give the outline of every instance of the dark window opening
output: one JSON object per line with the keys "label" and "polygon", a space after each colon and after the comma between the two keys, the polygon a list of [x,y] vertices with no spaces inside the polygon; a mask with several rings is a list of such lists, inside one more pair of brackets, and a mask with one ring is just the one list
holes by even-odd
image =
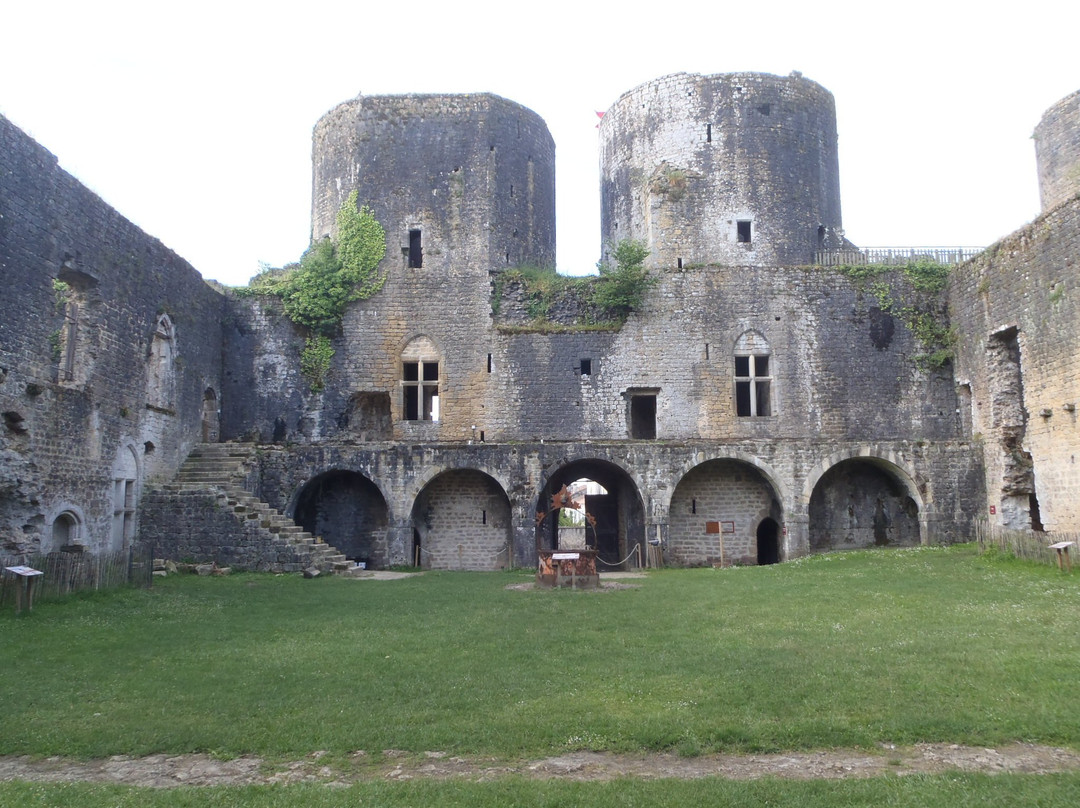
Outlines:
{"label": "dark window opening", "polygon": [[826,233],[826,229],[824,225],[819,225],[817,232],[817,238],[819,250],[825,248]]}
{"label": "dark window opening", "polygon": [[409,230],[409,241],[408,268],[422,268],[422,259],[423,261],[421,229]]}
{"label": "dark window opening", "polygon": [[155,444],[151,441],[146,441],[144,444],[144,454],[150,454],[154,452],[156,448]]}
{"label": "dark window opening", "polygon": [[488,353],[487,356],[487,374],[492,372],[493,363],[492,354]]}
{"label": "dark window opening", "polygon": [[712,128],[711,124],[707,124],[706,131],[706,142],[712,143]]}
{"label": "dark window opening", "polygon": [[697,513],[696,508],[696,498],[692,498],[691,503],[691,511],[692,515]]}
{"label": "dark window opening", "polygon": [[510,253],[508,252],[506,253],[505,254],[505,261],[508,266],[510,263]]}
{"label": "dark window opening", "polygon": [[487,518],[486,509],[485,509],[483,510],[482,511],[482,524],[485,525],[487,524]]}
{"label": "dark window opening", "polygon": [[479,434],[479,439],[481,443],[485,442],[485,434],[484,430],[481,430]]}
{"label": "dark window opening", "polygon": [[591,375],[592,371],[592,367],[591,358],[582,358],[580,364],[580,374],[584,376],[587,375]]}
{"label": "dark window opening", "polygon": [[763,115],[767,116],[771,114],[771,104],[767,103],[761,105],[757,107],[758,111]]}
{"label": "dark window opening", "polygon": [[69,301],[66,306],[65,317],[65,329],[63,379],[70,382],[74,377],[78,323],[78,305],[73,301]]}
{"label": "dark window opening", "polygon": [[705,343],[704,352],[705,356],[705,360],[709,360],[709,354],[710,350],[709,345],[708,343]]}
{"label": "dark window opening", "polygon": [[683,260],[681,257],[677,258],[677,268],[682,269],[683,267]]}
{"label": "dark window opening", "polygon": [[737,220],[737,242],[740,243],[751,244],[751,220]]}
{"label": "dark window opening", "polygon": [[657,399],[656,395],[633,395],[630,400],[630,415],[631,437],[637,439],[656,439],[656,423]]}
{"label": "dark window opening", "polygon": [[771,394],[771,378],[769,374],[769,355],[751,355],[749,356],[735,356],[735,399],[737,415],[741,417],[766,417],[772,415]]}
{"label": "dark window opening", "polygon": [[511,184],[509,187],[509,195],[512,199],[514,196],[514,186]]}
{"label": "dark window opening", "polygon": [[408,361],[403,363],[403,408],[405,420],[418,421],[439,421],[439,403],[438,388],[439,366],[437,361]]}

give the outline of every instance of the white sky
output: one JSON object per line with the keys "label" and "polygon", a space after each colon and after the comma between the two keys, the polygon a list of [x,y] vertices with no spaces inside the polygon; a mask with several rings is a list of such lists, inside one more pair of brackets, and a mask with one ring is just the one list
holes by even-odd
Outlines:
{"label": "white sky", "polygon": [[413,0],[399,4],[310,0],[304,3],[159,2],[13,0],[0,16],[0,111],[59,157],[61,164],[130,219],[186,258],[207,277],[239,285],[257,271],[259,260],[277,266],[298,259],[309,239],[311,129],[324,111],[358,93],[495,92],[534,110],[546,120],[557,145],[558,270],[571,274],[590,272],[599,256],[599,183],[595,113],[638,84],[672,72],[800,71],[833,92],[837,103],[843,212],[847,237],[861,246],[985,246],[1034,218],[1039,209],[1032,132],[1046,108],[1080,87],[1080,4],[1070,0],[1012,2],[747,2],[667,0],[635,11],[632,3],[536,3]]}

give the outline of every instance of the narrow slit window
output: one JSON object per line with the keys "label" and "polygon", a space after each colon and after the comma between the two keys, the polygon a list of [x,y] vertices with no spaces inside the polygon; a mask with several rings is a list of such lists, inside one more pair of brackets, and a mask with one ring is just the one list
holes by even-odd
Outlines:
{"label": "narrow slit window", "polygon": [[487,356],[487,373],[492,373],[493,367],[493,356],[489,353]]}
{"label": "narrow slit window", "polygon": [[706,131],[706,142],[711,143],[712,141],[712,127],[711,123],[707,124]]}
{"label": "narrow slit window", "polygon": [[409,231],[409,241],[408,264],[408,268],[422,268],[423,259],[422,242],[422,234],[420,229],[413,229]]}

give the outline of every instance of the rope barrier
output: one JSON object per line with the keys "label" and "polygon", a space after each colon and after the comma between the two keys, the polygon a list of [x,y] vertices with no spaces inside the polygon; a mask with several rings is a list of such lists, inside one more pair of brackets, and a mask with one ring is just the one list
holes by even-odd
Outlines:
{"label": "rope barrier", "polygon": [[621,566],[623,564],[638,552],[636,547],[622,560],[618,562],[614,563],[610,563],[605,561],[598,556],[597,555],[596,561],[611,567]]}

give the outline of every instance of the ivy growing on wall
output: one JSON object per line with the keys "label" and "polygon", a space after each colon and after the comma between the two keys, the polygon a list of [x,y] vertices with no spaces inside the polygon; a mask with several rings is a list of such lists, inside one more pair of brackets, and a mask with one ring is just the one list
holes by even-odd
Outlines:
{"label": "ivy growing on wall", "polygon": [[235,290],[238,294],[264,294],[281,298],[286,315],[292,322],[308,330],[311,334],[301,354],[301,369],[314,392],[322,391],[334,352],[330,340],[339,334],[346,307],[354,301],[370,298],[384,286],[387,275],[378,271],[378,266],[387,251],[385,231],[367,206],[357,207],[358,193],[353,191],[337,213],[337,240],[324,239],[313,244],[304,254],[299,263],[282,269],[268,269],[253,278],[247,288]]}
{"label": "ivy growing on wall", "polygon": [[[529,324],[520,326],[501,325],[503,331],[548,332],[599,330],[619,330],[630,313],[642,309],[647,292],[659,282],[659,278],[649,274],[644,265],[648,250],[643,243],[627,240],[619,243],[613,252],[614,265],[602,262],[598,266],[599,274],[594,276],[572,277],[557,274],[553,269],[525,267],[501,271],[495,278],[492,301],[493,314],[498,316],[506,287],[520,286]],[[568,322],[562,318],[553,323],[553,315],[557,309],[578,312],[576,322]]]}
{"label": "ivy growing on wall", "polygon": [[[844,265],[831,268],[856,282],[857,286],[873,295],[881,311],[896,315],[922,344],[926,350],[914,357],[915,364],[924,369],[939,369],[953,358],[956,339],[955,331],[944,322],[940,313],[941,307],[937,296],[948,286],[949,266],[934,262],[922,260],[913,261],[899,267],[881,264],[859,265]],[[925,298],[921,301],[906,302],[895,300],[893,289],[881,276],[898,269],[915,291]]]}

